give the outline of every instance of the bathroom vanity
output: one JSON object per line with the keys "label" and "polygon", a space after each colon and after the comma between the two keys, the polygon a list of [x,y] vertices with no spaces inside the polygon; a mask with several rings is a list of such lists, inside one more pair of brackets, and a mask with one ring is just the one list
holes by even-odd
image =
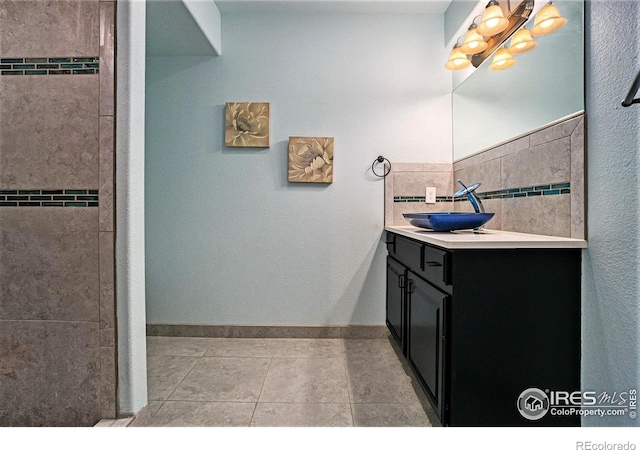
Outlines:
{"label": "bathroom vanity", "polygon": [[527,418],[516,407],[522,392],[532,387],[545,391],[580,391],[581,248],[586,247],[586,241],[497,231],[440,233],[418,228],[390,226],[386,228],[387,262],[387,325],[444,426],[580,426],[580,416],[553,414],[551,410],[535,421]]}

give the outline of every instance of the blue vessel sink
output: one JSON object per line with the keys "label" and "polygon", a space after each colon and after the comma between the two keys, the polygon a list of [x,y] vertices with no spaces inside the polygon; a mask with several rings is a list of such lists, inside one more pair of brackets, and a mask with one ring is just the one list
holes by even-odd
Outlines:
{"label": "blue vessel sink", "polygon": [[465,229],[473,229],[481,227],[489,221],[494,215],[494,213],[478,213],[456,212],[438,212],[434,213],[408,213],[403,215],[410,224],[417,227],[428,229],[435,231],[449,231]]}

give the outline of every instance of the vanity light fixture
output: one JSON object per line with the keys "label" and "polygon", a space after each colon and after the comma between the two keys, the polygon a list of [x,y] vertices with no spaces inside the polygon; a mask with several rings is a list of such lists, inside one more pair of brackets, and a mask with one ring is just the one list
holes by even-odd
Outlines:
{"label": "vanity light fixture", "polygon": [[460,70],[469,67],[471,63],[466,54],[463,53],[460,49],[460,44],[456,44],[452,50],[448,61],[444,66],[449,70]]}
{"label": "vanity light fixture", "polygon": [[[512,8],[510,0],[504,0],[509,14],[505,18],[502,8],[496,0],[492,0],[488,3],[483,15],[475,18],[464,37],[464,41],[460,44],[461,36],[454,48],[445,67],[450,70],[461,69],[470,65],[459,57],[459,53],[468,55],[472,65],[477,68],[497,51],[529,20],[534,8],[534,0],[522,0]],[[502,62],[495,66],[505,69],[512,66],[515,62],[506,47],[499,60],[494,59],[493,66],[504,58],[506,52],[513,62]],[[523,53],[538,45],[531,39],[532,45],[519,41],[515,43],[519,45],[514,53]],[[481,16],[480,23],[476,25],[475,20]]]}
{"label": "vanity light fixture", "polygon": [[549,34],[559,29],[565,25],[567,21],[560,13],[557,7],[550,2],[538,12],[535,19],[534,25],[531,30],[531,34],[536,37]]}
{"label": "vanity light fixture", "polygon": [[505,30],[509,24],[509,20],[505,18],[501,8],[496,0],[491,0],[488,4],[482,16],[481,22],[478,26],[477,32],[482,36],[488,37],[493,36]]}
{"label": "vanity light fixture", "polygon": [[478,26],[474,23],[472,23],[467,32],[465,36],[463,44],[460,46],[459,50],[463,53],[467,55],[474,55],[482,52],[487,49],[488,45],[483,36],[480,35],[477,31]]}
{"label": "vanity light fixture", "polygon": [[530,31],[526,28],[522,28],[514,34],[511,40],[511,44],[509,48],[509,53],[513,55],[517,55],[525,53],[535,48],[538,44],[533,38]]}
{"label": "vanity light fixture", "polygon": [[516,60],[509,52],[507,48],[501,47],[495,54],[492,62],[489,68],[490,70],[495,71],[504,70],[509,68],[516,64]]}

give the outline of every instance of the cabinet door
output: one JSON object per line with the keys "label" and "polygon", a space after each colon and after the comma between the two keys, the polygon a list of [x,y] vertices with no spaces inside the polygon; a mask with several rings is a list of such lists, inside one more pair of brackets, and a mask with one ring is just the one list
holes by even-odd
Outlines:
{"label": "cabinet door", "polygon": [[407,274],[408,308],[408,359],[424,388],[436,412],[442,421],[444,410],[444,346],[445,329],[444,310],[447,296],[422,279],[410,272]]}
{"label": "cabinet door", "polygon": [[387,282],[386,305],[386,322],[388,327],[404,354],[406,354],[406,305],[405,296],[406,268],[391,257],[387,257]]}

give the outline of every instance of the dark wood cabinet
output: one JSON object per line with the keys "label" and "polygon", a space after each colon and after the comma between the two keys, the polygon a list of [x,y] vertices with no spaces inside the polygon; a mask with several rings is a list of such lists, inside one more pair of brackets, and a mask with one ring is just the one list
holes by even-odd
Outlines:
{"label": "dark wood cabinet", "polygon": [[581,249],[446,249],[388,232],[387,324],[444,426],[580,426],[579,415],[555,415],[550,412],[540,419],[532,420],[524,416],[516,407],[519,396],[524,390],[535,387],[545,392],[560,390],[570,392],[580,391],[580,303]]}
{"label": "dark wood cabinet", "polygon": [[406,298],[405,294],[406,274],[407,268],[389,256],[387,258],[387,282],[386,305],[386,323],[392,335],[404,353],[406,352]]}
{"label": "dark wood cabinet", "polygon": [[444,415],[444,357],[445,339],[444,310],[448,296],[441,292],[410,271],[407,277],[408,333],[406,356],[440,418]]}

